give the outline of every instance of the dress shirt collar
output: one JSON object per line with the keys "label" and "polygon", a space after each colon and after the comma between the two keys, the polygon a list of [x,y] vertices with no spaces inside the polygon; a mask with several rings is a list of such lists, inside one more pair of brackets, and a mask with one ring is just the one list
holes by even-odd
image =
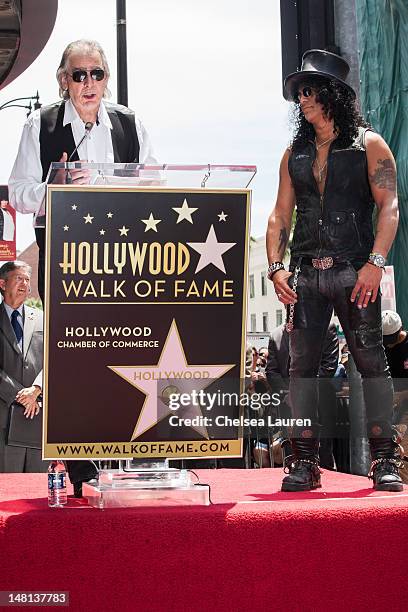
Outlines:
{"label": "dress shirt collar", "polygon": [[[71,123],[76,123],[84,125],[84,123],[77,112],[71,100],[69,98],[65,104],[63,123],[63,127],[64,126]],[[112,124],[105,106],[101,100],[101,102],[98,113],[98,117],[99,125],[103,125],[112,130]]]}
{"label": "dress shirt collar", "polygon": [[8,316],[11,322],[11,317],[14,310],[18,310],[19,313],[23,322],[24,319],[23,315],[24,311],[24,304],[22,304],[19,308],[15,309],[10,306],[4,301],[4,306],[6,310]]}

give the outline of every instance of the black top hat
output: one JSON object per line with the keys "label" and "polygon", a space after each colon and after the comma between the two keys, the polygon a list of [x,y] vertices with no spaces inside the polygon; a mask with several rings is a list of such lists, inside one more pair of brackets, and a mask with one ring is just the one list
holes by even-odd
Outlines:
{"label": "black top hat", "polygon": [[349,65],[346,60],[336,54],[327,51],[316,49],[306,51],[303,55],[301,70],[295,73],[291,73],[285,78],[284,85],[284,97],[292,102],[300,84],[305,82],[310,77],[316,77],[336,81],[342,85],[355,96],[355,92],[351,86],[345,81],[350,69]]}

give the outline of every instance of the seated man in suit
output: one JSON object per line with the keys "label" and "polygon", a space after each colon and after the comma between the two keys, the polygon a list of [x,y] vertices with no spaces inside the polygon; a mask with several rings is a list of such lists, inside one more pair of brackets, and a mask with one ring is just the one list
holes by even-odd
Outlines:
{"label": "seated man in suit", "polygon": [[0,306],[0,472],[43,472],[47,470],[47,463],[41,460],[41,450],[7,445],[7,429],[10,406],[13,402],[18,402],[27,419],[37,418],[40,410],[37,400],[42,391],[43,341],[43,316],[40,310],[29,307],[24,304],[30,293],[30,284],[31,268],[23,261],[5,262],[0,268],[0,290],[3,300]]}

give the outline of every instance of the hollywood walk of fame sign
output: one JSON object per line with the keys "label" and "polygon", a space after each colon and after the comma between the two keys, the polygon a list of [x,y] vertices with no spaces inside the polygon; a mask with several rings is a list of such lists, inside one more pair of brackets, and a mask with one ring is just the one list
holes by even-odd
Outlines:
{"label": "hollywood walk of fame sign", "polygon": [[245,355],[246,285],[248,251],[250,191],[246,190],[175,189],[74,186],[49,187],[47,210],[45,398],[44,458],[92,458],[195,457],[240,456],[242,452],[242,428],[233,420],[240,416],[240,401],[224,406],[221,391],[233,392],[238,399],[242,391]]}

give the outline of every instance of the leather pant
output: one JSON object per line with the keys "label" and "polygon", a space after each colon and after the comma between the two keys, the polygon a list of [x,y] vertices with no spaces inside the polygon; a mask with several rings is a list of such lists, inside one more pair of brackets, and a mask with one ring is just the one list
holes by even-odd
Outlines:
{"label": "leather pant", "polygon": [[[367,437],[372,438],[392,438],[394,432],[391,426],[393,399],[393,386],[382,343],[381,298],[380,292],[374,303],[369,302],[368,307],[360,309],[349,300],[357,278],[357,272],[351,263],[343,263],[326,270],[318,270],[309,265],[301,265],[301,271],[298,278],[297,292],[298,300],[295,306],[294,319],[294,328],[290,334],[291,365],[290,370],[290,402],[294,418],[310,418],[312,427],[307,426],[295,427],[292,433],[293,438],[309,439],[319,437],[319,427],[317,410],[318,398],[317,375],[321,357],[323,344],[334,308],[343,329],[350,352],[363,379],[363,389],[367,420]],[[292,287],[293,276],[288,280]]]}

